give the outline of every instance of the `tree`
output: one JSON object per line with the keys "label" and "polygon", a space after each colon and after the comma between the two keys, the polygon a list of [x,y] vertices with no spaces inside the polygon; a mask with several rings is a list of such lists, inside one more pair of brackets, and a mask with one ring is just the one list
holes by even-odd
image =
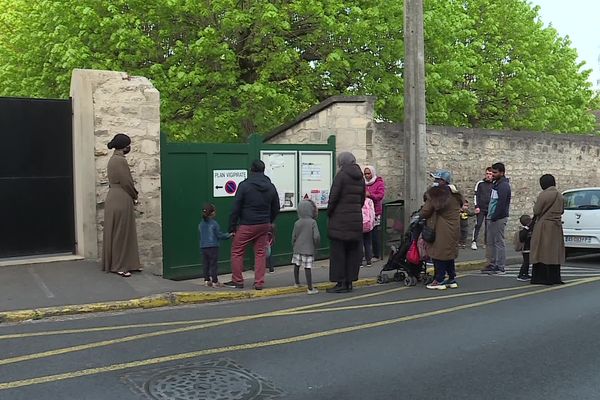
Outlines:
{"label": "tree", "polygon": [[[0,96],[67,97],[72,68],[112,69],[149,77],[161,92],[162,124],[174,139],[229,141],[243,140],[250,132],[264,133],[294,117],[316,103],[336,94],[377,95],[376,111],[380,119],[394,122],[403,120],[402,39],[403,4],[381,0],[81,0],[0,0]],[[425,13],[428,122],[443,125],[584,132],[593,130],[592,117],[587,111],[593,96],[567,39],[560,38],[552,28],[543,28],[536,12],[522,0],[427,0]]]}

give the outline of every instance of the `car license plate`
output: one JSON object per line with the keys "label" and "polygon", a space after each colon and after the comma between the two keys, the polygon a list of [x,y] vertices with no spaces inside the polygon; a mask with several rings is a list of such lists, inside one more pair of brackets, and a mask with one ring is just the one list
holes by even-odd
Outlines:
{"label": "car license plate", "polygon": [[592,238],[587,236],[565,236],[564,239],[565,243],[581,243],[590,244]]}

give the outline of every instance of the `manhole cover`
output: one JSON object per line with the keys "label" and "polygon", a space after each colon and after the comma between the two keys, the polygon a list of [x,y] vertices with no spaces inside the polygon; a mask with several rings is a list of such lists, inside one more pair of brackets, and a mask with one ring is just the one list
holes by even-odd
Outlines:
{"label": "manhole cover", "polygon": [[267,400],[280,398],[284,393],[263,378],[241,367],[230,360],[219,360],[207,362],[191,363],[166,368],[159,367],[125,375],[124,379],[132,384],[136,391],[149,399],[159,400]]}

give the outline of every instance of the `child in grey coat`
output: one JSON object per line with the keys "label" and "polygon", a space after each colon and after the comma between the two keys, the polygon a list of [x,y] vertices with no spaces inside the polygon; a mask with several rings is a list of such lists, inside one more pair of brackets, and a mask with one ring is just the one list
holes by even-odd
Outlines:
{"label": "child in grey coat", "polygon": [[293,255],[292,262],[294,265],[294,278],[296,287],[300,287],[299,273],[300,267],[304,268],[307,284],[307,294],[315,294],[319,291],[312,286],[312,278],[311,269],[314,263],[315,251],[320,241],[320,235],[316,220],[317,216],[317,207],[313,201],[306,199],[299,202],[297,211],[299,218],[295,223],[292,235]]}

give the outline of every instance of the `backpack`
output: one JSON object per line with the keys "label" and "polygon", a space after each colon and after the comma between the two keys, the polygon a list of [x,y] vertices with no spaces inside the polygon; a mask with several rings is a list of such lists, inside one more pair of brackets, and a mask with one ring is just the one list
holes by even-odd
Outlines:
{"label": "backpack", "polygon": [[374,229],[375,219],[374,203],[370,198],[366,198],[362,208],[363,232],[364,233],[370,232]]}

